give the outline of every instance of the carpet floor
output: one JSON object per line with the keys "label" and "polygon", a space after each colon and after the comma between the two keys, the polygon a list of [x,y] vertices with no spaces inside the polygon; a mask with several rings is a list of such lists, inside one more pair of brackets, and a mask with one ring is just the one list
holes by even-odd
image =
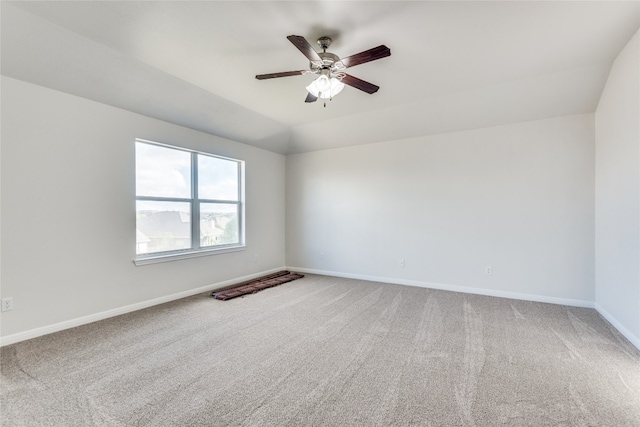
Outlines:
{"label": "carpet floor", "polygon": [[594,310],[314,275],[228,302],[216,300],[206,293],[1,348],[0,425],[5,426],[480,426],[640,426],[640,352]]}

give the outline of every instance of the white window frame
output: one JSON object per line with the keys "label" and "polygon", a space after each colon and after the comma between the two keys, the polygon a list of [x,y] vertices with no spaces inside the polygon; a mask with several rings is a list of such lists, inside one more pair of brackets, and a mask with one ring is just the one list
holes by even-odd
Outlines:
{"label": "white window frame", "polygon": [[[147,254],[136,254],[133,264],[142,265],[226,253],[245,250],[245,207],[244,194],[245,162],[240,160],[162,143],[136,138],[134,144],[142,143],[189,153],[191,161],[191,198],[185,198],[149,196],[138,196],[136,191],[135,201],[150,201],[191,203],[191,247],[186,249],[151,253]],[[198,197],[198,155],[235,162],[238,166],[238,192],[237,201],[209,199],[203,199]],[[211,203],[236,205],[238,214],[238,243],[200,247],[200,203]]]}

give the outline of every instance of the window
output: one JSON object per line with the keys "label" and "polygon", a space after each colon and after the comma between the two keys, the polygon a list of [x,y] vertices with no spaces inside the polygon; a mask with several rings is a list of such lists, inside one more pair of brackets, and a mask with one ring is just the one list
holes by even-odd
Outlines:
{"label": "window", "polygon": [[210,253],[214,251],[238,249],[244,246],[242,189],[243,185],[243,161],[231,159],[136,139],[136,261],[155,259],[177,258]]}

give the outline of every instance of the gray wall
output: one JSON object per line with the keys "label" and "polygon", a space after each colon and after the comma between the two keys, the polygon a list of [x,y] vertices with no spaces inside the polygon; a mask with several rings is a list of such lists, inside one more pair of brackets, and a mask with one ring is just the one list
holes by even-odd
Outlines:
{"label": "gray wall", "polygon": [[[1,297],[14,297],[14,311],[1,313],[1,335],[24,338],[64,326],[69,326],[191,293],[204,287],[282,267],[285,263],[284,240],[284,156],[159,121],[84,99],[12,79],[2,77],[1,230]],[[135,255],[135,176],[134,141],[136,137],[185,147],[240,159],[246,161],[246,217],[247,247],[244,251],[136,267],[132,261]]]}
{"label": "gray wall", "polygon": [[[594,122],[593,113],[476,130],[287,156],[287,265],[310,271],[481,293],[592,306],[594,297]],[[485,275],[485,266],[492,266],[492,275]]]}
{"label": "gray wall", "polygon": [[596,112],[596,308],[640,348],[640,82],[640,52],[639,35],[637,32],[617,58],[613,66]]}

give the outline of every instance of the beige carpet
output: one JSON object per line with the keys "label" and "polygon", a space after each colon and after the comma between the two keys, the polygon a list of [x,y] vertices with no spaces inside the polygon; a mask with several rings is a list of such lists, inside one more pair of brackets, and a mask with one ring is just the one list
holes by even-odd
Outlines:
{"label": "beige carpet", "polygon": [[410,426],[640,426],[640,353],[593,310],[471,295],[395,285],[309,275],[304,278],[245,297],[227,301],[214,300],[208,293],[10,346],[1,349],[1,426]]}

